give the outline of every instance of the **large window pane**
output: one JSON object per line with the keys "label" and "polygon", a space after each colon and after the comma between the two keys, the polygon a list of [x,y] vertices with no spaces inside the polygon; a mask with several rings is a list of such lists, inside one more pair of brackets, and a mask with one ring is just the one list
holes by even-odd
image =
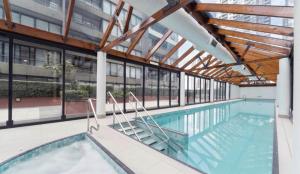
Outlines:
{"label": "large window pane", "polygon": [[205,85],[205,79],[201,78],[201,103],[204,103],[205,101],[205,88],[206,90]]}
{"label": "large window pane", "polygon": [[188,99],[188,103],[191,104],[195,103],[194,98],[194,82],[195,84],[194,79],[195,79],[194,76],[189,76],[189,86],[188,84],[189,88]]}
{"label": "large window pane", "polygon": [[208,78],[206,81],[206,94],[205,99],[206,97],[206,102],[210,102],[210,81]]}
{"label": "large window pane", "polygon": [[148,108],[154,108],[158,107],[157,99],[158,85],[158,70],[155,68],[149,67],[145,67],[145,107]]}
{"label": "large window pane", "polygon": [[184,80],[185,78],[185,104],[188,104],[188,88],[189,82],[188,84],[189,78],[188,80],[189,76],[187,75],[186,74]]}
{"label": "large window pane", "polygon": [[[106,69],[107,67],[106,73],[107,71],[106,78],[107,82],[106,83],[106,87],[107,93],[109,90],[114,97],[118,103],[121,110],[123,110],[124,96],[124,63],[120,61],[110,60],[112,59],[107,59],[107,63]],[[109,96],[107,96],[107,99],[106,110],[109,114],[109,112],[113,112],[113,102]],[[116,112],[120,112],[117,109],[116,107]]]}
{"label": "large window pane", "polygon": [[172,107],[174,105],[178,105],[179,103],[178,104],[179,98],[179,87],[180,89],[179,80],[179,75],[180,74],[171,72],[171,103]]}
{"label": "large window pane", "polygon": [[70,117],[84,116],[87,114],[88,108],[86,103],[88,98],[96,98],[96,57],[75,52],[67,51],[66,50],[65,67],[66,65],[65,86],[65,116]]}
{"label": "large window pane", "polygon": [[[61,96],[62,92],[62,65],[61,50],[56,49],[44,46],[19,41],[15,41],[14,46],[14,54],[13,75],[13,119],[15,123],[19,123],[37,121],[60,119],[62,110],[62,100]],[[34,50],[38,48],[47,50],[48,54],[42,55],[36,55]],[[35,66],[35,60],[40,60],[39,64],[44,66]]]}
{"label": "large window pane", "polygon": [[196,77],[195,80],[195,103],[200,103],[200,86],[201,88],[200,83],[201,82],[199,77]]}
{"label": "large window pane", "polygon": [[8,45],[8,39],[3,37],[0,37],[0,126],[4,126],[5,124],[8,119],[8,54],[9,50]]}
{"label": "large window pane", "polygon": [[[134,64],[127,63],[126,66],[126,111],[134,110],[135,104],[133,103],[133,107],[129,102],[129,92],[131,91],[137,98],[140,102],[142,105],[143,97],[143,66],[138,65]],[[141,106],[137,105],[138,109],[141,109]],[[130,98],[132,102],[133,102],[136,100],[134,100],[131,98]]]}
{"label": "large window pane", "polygon": [[160,107],[170,106],[168,105],[170,105],[169,100],[170,95],[169,92],[169,87],[170,83],[169,85],[170,79],[170,72],[165,70],[160,70],[159,73],[160,78],[159,89],[159,103]]}

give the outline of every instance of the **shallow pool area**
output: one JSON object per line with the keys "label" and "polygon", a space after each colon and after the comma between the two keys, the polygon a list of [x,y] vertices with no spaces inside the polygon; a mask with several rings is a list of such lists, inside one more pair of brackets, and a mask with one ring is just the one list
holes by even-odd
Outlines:
{"label": "shallow pool area", "polygon": [[192,109],[159,114],[154,117],[158,124],[162,127],[171,130],[179,132],[187,137],[182,150],[174,151],[169,151],[168,155],[199,170],[209,174],[272,174],[273,160],[274,112],[274,100],[253,100],[249,99],[241,101],[230,102]]}
{"label": "shallow pool area", "polygon": [[7,161],[0,164],[0,173],[3,174],[61,174],[77,174],[82,173],[95,174],[99,174],[103,173],[108,174],[120,174],[131,173],[128,168],[124,169],[123,163],[120,167],[120,162],[117,163],[111,156],[107,154],[108,152],[98,145],[86,134],[80,134],[53,142],[36,148]]}

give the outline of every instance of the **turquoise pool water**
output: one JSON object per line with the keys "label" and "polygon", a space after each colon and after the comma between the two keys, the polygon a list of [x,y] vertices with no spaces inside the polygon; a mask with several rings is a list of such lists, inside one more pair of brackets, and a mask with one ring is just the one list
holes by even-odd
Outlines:
{"label": "turquoise pool water", "polygon": [[186,134],[188,140],[185,144],[184,150],[171,153],[169,155],[200,170],[209,174],[272,174],[273,150],[274,111],[274,100],[245,100],[247,101],[232,102],[187,110],[162,114],[154,117],[157,122],[161,127],[171,129]]}

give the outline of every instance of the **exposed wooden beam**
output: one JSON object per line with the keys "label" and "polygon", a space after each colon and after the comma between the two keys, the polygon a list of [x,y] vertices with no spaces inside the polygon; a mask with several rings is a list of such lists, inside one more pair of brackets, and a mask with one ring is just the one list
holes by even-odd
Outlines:
{"label": "exposed wooden beam", "polygon": [[211,55],[209,55],[205,57],[205,58],[201,60],[188,70],[191,71],[193,71],[197,69],[202,63],[204,67],[205,66],[204,62],[205,62],[213,56]]}
{"label": "exposed wooden beam", "polygon": [[155,13],[140,24],[134,27],[130,30],[125,33],[121,36],[113,41],[102,49],[103,52],[107,51],[111,49],[115,46],[123,42],[128,39],[133,37],[139,32],[146,29],[150,26],[165,18],[166,17],[179,9],[184,6],[191,2],[193,0],[180,0],[178,1],[170,1],[170,3],[161,9],[156,12]]}
{"label": "exposed wooden beam", "polygon": [[230,67],[226,67],[222,68],[218,71],[213,74],[212,73],[210,77],[214,78],[218,78],[217,77],[225,72],[227,71],[225,70],[229,70],[232,68]]}
{"label": "exposed wooden beam", "polygon": [[218,31],[217,32],[222,35],[227,35],[241,38],[250,40],[267,44],[279,46],[283,47],[290,48],[292,44],[292,42],[287,40],[273,38],[271,37],[260,36],[252,34],[245,33],[236,31],[222,29],[218,29]]}
{"label": "exposed wooden beam", "polygon": [[282,58],[286,58],[286,56],[276,56],[278,57],[274,57],[262,59],[258,59],[249,61],[244,61],[240,63],[242,64],[236,63],[230,63],[228,64],[216,65],[217,66],[213,65],[211,66],[206,68],[206,69],[210,69],[224,67],[228,67],[240,65],[244,64],[259,63],[264,62],[275,61]]}
{"label": "exposed wooden beam", "polygon": [[12,26],[12,14],[10,5],[9,0],[3,0],[3,6],[5,14],[5,18],[9,29],[10,28],[11,30]]}
{"label": "exposed wooden beam", "polygon": [[[208,60],[205,66],[206,67],[207,67],[217,61],[219,59],[216,59],[216,58],[212,60],[212,58]],[[200,74],[201,69],[201,67],[199,70],[196,70],[197,75],[199,72]]]}
{"label": "exposed wooden beam", "polygon": [[131,41],[131,43],[128,48],[126,52],[127,55],[131,55],[130,54],[134,49],[139,42],[142,37],[146,31],[146,30],[147,29],[143,30],[139,33],[138,33],[136,37],[132,39],[134,40]]}
{"label": "exposed wooden beam", "polygon": [[186,39],[183,38],[170,50],[160,62],[160,64],[162,64],[166,62],[180,47],[186,42]]}
{"label": "exposed wooden beam", "polygon": [[231,13],[249,15],[265,16],[276,17],[289,18],[293,18],[293,7],[289,6],[272,6],[252,5],[231,4],[206,3],[198,3],[195,10],[201,12],[214,12]]}
{"label": "exposed wooden beam", "polygon": [[209,24],[213,24],[219,26],[223,26],[237,28],[255,31],[267,33],[282,35],[287,36],[293,36],[293,28],[289,27],[285,27],[270,25],[255,23],[245,22],[230,20],[219,19],[213,18],[209,18],[208,21]]}
{"label": "exposed wooden beam", "polygon": [[[218,69],[216,69],[211,71],[211,69],[208,69],[204,71],[200,74],[206,75],[207,73],[211,73],[216,70]],[[219,65],[223,63],[222,61],[219,61],[214,64],[215,65]]]}
{"label": "exposed wooden beam", "polygon": [[[230,78],[234,78],[247,77],[252,77],[256,75],[238,75],[236,76],[229,76],[221,77],[225,79]],[[264,76],[277,75],[277,73],[273,73],[269,74],[256,74],[259,76]]]}
{"label": "exposed wooden beam", "polygon": [[126,33],[127,32],[129,28],[132,15],[133,9],[133,8],[134,7],[130,6],[129,5],[126,17],[125,25],[124,26],[123,33]]}
{"label": "exposed wooden beam", "polygon": [[71,22],[72,20],[73,12],[75,4],[75,0],[69,0],[68,8],[67,13],[65,26],[64,30],[64,34],[63,36],[65,41],[67,40],[70,29]]}
{"label": "exposed wooden beam", "polygon": [[279,47],[274,46],[261,43],[249,41],[250,40],[238,39],[240,38],[230,37],[226,36],[225,39],[225,41],[235,43],[246,45],[250,43],[252,46],[253,47],[261,49],[268,51],[274,52],[282,54],[289,55],[290,53],[290,49]]}
{"label": "exposed wooden beam", "polygon": [[123,0],[119,0],[119,1],[115,9],[113,16],[111,18],[107,28],[104,33],[102,38],[99,44],[100,49],[102,49],[105,45],[110,35],[112,30],[113,30],[113,26],[114,27],[117,20],[117,18],[121,12],[122,9],[124,5],[124,1]]}
{"label": "exposed wooden beam", "polygon": [[170,31],[169,29],[163,36],[156,44],[153,48],[149,50],[145,58],[148,62],[149,61],[153,55],[160,47],[165,41],[172,33],[171,29]]}
{"label": "exposed wooden beam", "polygon": [[188,50],[181,55],[181,56],[171,65],[175,67],[183,60],[193,51],[194,51],[194,47],[192,45]]}
{"label": "exposed wooden beam", "polygon": [[204,51],[200,51],[202,52],[199,52],[185,64],[181,67],[181,69],[185,69],[187,67],[193,62],[197,59],[206,52]]}
{"label": "exposed wooden beam", "polygon": [[[279,53],[266,51],[264,50],[252,47],[250,48],[249,49],[248,53],[255,53],[266,56],[286,56],[288,55],[283,55]],[[242,55],[243,53],[246,48],[246,46],[244,45],[233,43],[228,44],[235,50],[241,51],[243,52],[240,52]]]}

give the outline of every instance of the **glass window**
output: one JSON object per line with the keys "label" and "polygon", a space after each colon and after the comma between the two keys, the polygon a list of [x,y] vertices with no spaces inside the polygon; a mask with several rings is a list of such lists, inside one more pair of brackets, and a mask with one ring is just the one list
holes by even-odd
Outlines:
{"label": "glass window", "polygon": [[111,3],[109,1],[105,0],[103,0],[103,12],[109,14],[110,16],[111,12]]}
{"label": "glass window", "polygon": [[48,22],[41,20],[37,19],[36,22],[36,28],[43,30],[48,31]]}
{"label": "glass window", "polygon": [[[15,40],[15,47],[15,51],[18,50],[19,54],[15,52],[14,56],[15,60],[22,59],[22,65],[15,61],[13,67],[13,119],[16,124],[21,123],[37,121],[41,121],[52,120],[60,119],[62,114],[62,100],[61,96],[62,92],[62,62],[58,61],[52,61],[52,63],[47,66],[39,67],[35,66],[34,59],[31,59],[35,49],[28,42],[25,46],[23,40],[22,42]],[[53,58],[57,60],[61,60],[60,58],[50,57],[43,57],[44,61],[49,61],[44,59],[49,59]],[[54,48],[49,47],[49,50],[54,50]]]}
{"label": "glass window", "polygon": [[[4,126],[5,125],[7,120],[8,120],[8,68],[0,68],[0,126]],[[0,37],[0,67],[8,67],[8,54],[9,50],[8,45],[8,39],[4,37]]]}
{"label": "glass window", "polygon": [[200,93],[201,99],[201,103],[204,103],[205,101],[205,97],[206,91],[205,93],[206,89],[205,91],[206,87],[205,86],[206,82],[205,84],[205,79],[201,78],[201,95]]}
{"label": "glass window", "polygon": [[21,24],[32,27],[34,27],[34,18],[24,15],[21,15]]}
{"label": "glass window", "polygon": [[[93,64],[96,64],[96,57],[94,56],[87,55],[80,53],[70,51],[66,51],[66,55],[65,62],[66,66],[65,87],[65,116],[70,117],[85,116],[88,110],[86,103],[87,99],[96,97],[96,70],[92,68]],[[90,109],[89,112],[93,112]]]}
{"label": "glass window", "polygon": [[21,18],[20,20],[20,14],[15,12],[12,12],[12,18],[13,22],[18,23],[20,23]]}
{"label": "glass window", "polygon": [[[107,59],[107,67],[110,66],[110,73],[108,74],[106,74],[106,78],[107,82],[106,83],[106,87],[107,93],[109,90],[118,103],[121,109],[123,110],[124,96],[124,63],[120,61],[110,60],[112,59]],[[110,97],[108,96],[107,97],[106,111],[108,112],[112,112],[113,110],[113,103]],[[116,107],[116,112],[118,112],[117,108]]]}
{"label": "glass window", "polygon": [[0,7],[0,18],[3,19],[4,17],[3,9],[4,8]]}
{"label": "glass window", "polygon": [[159,73],[159,79],[160,77],[159,86],[159,103],[160,107],[165,107],[170,105],[170,96],[169,91],[170,87],[170,72],[165,70],[160,70]]}
{"label": "glass window", "polygon": [[194,97],[195,97],[194,93],[195,81],[194,83],[195,77],[193,76],[189,76],[189,83],[188,88],[189,86],[188,90],[189,88],[188,93],[189,91],[188,96],[188,104],[194,104],[195,102]]}
{"label": "glass window", "polygon": [[210,80],[208,79],[206,79],[206,95],[205,99],[206,97],[206,102],[210,102]]}
{"label": "glass window", "polygon": [[179,87],[180,89],[179,80],[179,73],[177,73],[171,72],[171,104],[172,106],[180,104],[179,103]]}
{"label": "glass window", "polygon": [[[129,92],[132,92],[137,98],[141,103],[140,103],[142,106],[143,96],[143,79],[140,74],[135,73],[139,71],[142,71],[143,68],[144,67],[139,65],[128,63],[126,65],[126,111],[130,111],[134,110],[135,104],[135,100],[130,96]],[[138,103],[137,105],[138,109],[140,109],[142,108]],[[129,102],[129,98],[131,102],[134,102],[131,105]]]}
{"label": "glass window", "polygon": [[196,77],[195,80],[195,103],[200,103],[200,86],[201,88],[200,83],[201,81],[199,77]]}
{"label": "glass window", "polygon": [[185,104],[188,104],[188,88],[189,82],[188,84],[189,78],[188,77],[190,76],[186,75],[185,76],[184,80],[185,78]]}
{"label": "glass window", "polygon": [[145,103],[145,107],[148,108],[154,108],[158,107],[157,99],[158,87],[158,70],[155,68],[149,67],[145,67],[145,98],[144,96]]}
{"label": "glass window", "polygon": [[56,34],[61,34],[61,26],[54,24],[50,23],[49,26],[49,31]]}

